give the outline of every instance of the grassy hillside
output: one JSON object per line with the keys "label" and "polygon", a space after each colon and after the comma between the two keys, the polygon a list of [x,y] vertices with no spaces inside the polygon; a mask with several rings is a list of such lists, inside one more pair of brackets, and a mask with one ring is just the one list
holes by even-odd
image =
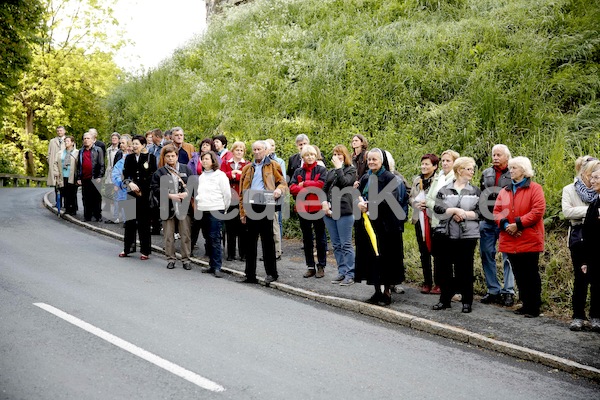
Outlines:
{"label": "grassy hillside", "polygon": [[[364,133],[373,144],[390,150],[397,160],[399,170],[407,177],[417,174],[420,154],[452,148],[476,159],[480,168],[489,165],[492,144],[503,142],[516,154],[531,157],[536,171],[536,180],[544,185],[548,203],[547,222],[551,228],[560,228],[560,189],[572,180],[574,158],[585,153],[600,155],[600,2],[586,0],[261,0],[235,8],[213,21],[206,35],[179,51],[159,68],[120,87],[110,98],[109,106],[113,130],[142,132],[150,128],[180,125],[196,140],[220,131],[232,138],[247,140],[272,136],[280,145],[279,153],[285,157],[294,152],[293,136],[305,132],[327,155],[335,143],[348,143],[353,133]],[[568,257],[557,250],[565,243],[553,242],[548,245],[558,251],[544,257],[544,265],[553,274],[546,277],[546,298],[561,303],[567,299],[570,274]],[[558,285],[558,293],[549,292],[551,285]]]}

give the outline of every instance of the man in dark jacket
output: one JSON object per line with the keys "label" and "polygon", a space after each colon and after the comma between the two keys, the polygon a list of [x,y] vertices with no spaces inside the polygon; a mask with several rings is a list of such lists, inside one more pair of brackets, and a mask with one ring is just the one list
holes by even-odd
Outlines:
{"label": "man in dark jacket", "polygon": [[503,254],[504,278],[504,287],[502,288],[497,276],[497,269],[495,257],[497,244],[499,236],[499,229],[494,222],[493,215],[494,204],[500,190],[512,182],[508,168],[508,160],[512,157],[507,145],[497,144],[492,149],[493,166],[484,170],[481,177],[481,205],[480,209],[482,216],[480,224],[480,252],[487,288],[487,293],[480,301],[485,304],[496,303],[510,307],[514,305],[514,275],[506,254]]}
{"label": "man in dark jacket", "polygon": [[286,179],[288,183],[293,176],[295,171],[302,166],[302,159],[300,154],[304,145],[310,144],[309,138],[305,134],[301,134],[296,137],[295,143],[299,152],[290,157],[288,162],[286,174]]}
{"label": "man in dark jacket", "polygon": [[82,197],[84,209],[84,221],[91,221],[93,216],[99,223],[102,219],[101,210],[101,202],[102,200],[100,190],[102,184],[101,181],[105,171],[104,154],[100,148],[94,145],[94,137],[92,133],[88,132],[83,135],[83,147],[79,152],[77,172],[77,183],[82,186]]}

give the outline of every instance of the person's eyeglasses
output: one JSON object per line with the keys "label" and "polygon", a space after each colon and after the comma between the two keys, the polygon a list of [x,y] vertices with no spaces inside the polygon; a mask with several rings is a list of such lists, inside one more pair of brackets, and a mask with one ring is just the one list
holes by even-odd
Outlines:
{"label": "person's eyeglasses", "polygon": [[464,168],[465,170],[470,172],[474,172],[475,169],[473,168]]}

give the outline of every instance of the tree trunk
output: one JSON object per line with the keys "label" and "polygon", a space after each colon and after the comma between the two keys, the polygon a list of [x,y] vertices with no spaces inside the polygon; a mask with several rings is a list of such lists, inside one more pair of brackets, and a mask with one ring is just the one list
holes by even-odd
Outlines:
{"label": "tree trunk", "polygon": [[25,151],[24,156],[26,176],[35,176],[35,156],[34,151],[32,151],[31,135],[33,135],[34,127],[34,111],[29,107],[27,107],[26,116],[26,121],[25,132],[27,136],[27,147],[30,149]]}
{"label": "tree trunk", "polygon": [[26,134],[30,135],[33,134],[34,128],[34,112],[31,108],[27,107],[26,116],[26,124],[25,128]]}

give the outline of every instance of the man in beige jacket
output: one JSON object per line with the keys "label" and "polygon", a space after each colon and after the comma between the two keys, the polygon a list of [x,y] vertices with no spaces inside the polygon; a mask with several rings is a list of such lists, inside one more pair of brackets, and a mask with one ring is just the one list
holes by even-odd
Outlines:
{"label": "man in beige jacket", "polygon": [[49,166],[48,173],[47,182],[47,186],[56,186],[56,180],[54,175],[52,172],[52,164],[56,158],[57,154],[60,154],[65,148],[65,137],[66,131],[63,125],[56,128],[57,136],[49,141],[48,149],[47,154],[47,162]]}

